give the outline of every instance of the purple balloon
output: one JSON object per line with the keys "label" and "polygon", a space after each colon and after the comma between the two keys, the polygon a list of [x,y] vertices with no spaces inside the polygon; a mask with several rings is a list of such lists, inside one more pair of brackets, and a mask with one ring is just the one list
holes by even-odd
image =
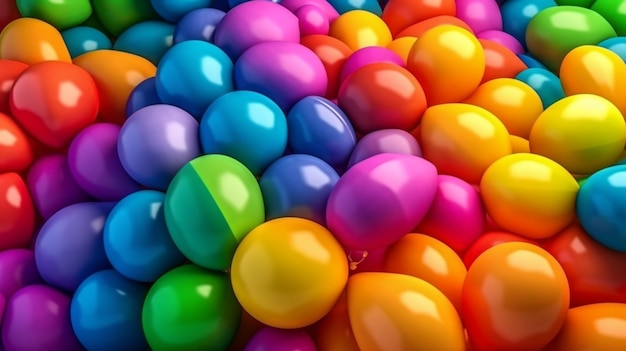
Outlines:
{"label": "purple balloon", "polygon": [[148,187],[161,190],[166,190],[175,174],[188,162],[201,155],[199,136],[199,125],[197,120],[183,109],[169,105],[159,104],[145,107],[134,113],[122,126],[117,143],[117,150],[121,164],[126,172],[137,182]]}
{"label": "purple balloon", "polygon": [[315,344],[310,336],[305,330],[299,329],[290,330],[273,328],[271,327],[263,327],[252,337],[246,346],[245,351],[266,351],[270,350],[275,351],[315,351],[316,347]]}
{"label": "purple balloon", "polygon": [[36,267],[34,254],[32,250],[19,248],[21,249],[11,249],[0,252],[0,295],[4,296],[6,299],[10,299],[16,291],[26,286],[42,283],[44,283]]}
{"label": "purple balloon", "polygon": [[[311,95],[322,96],[326,93],[328,82],[326,71],[319,57],[312,51],[299,43],[283,42],[266,42],[254,46],[246,51],[235,64],[234,71],[235,83],[238,89],[254,91],[266,95],[279,105],[284,111],[288,111],[293,105],[303,98]],[[258,4],[264,1],[257,1]]]}
{"label": "purple balloon", "polygon": [[326,0],[281,0],[280,4],[289,10],[294,13],[303,6],[308,5],[312,5],[317,7],[322,10],[330,23],[340,16],[336,9]]}
{"label": "purple balloon", "polygon": [[84,191],[76,182],[70,171],[66,155],[50,155],[37,160],[32,166],[27,177],[27,184],[31,194],[34,204],[42,218],[45,220],[64,207],[77,203],[92,200],[91,196]]}
{"label": "purple balloon", "polygon": [[90,202],[71,205],[61,210],[48,219],[40,231],[35,246],[35,261],[42,278],[49,284],[57,288],[70,292],[75,291],[82,281],[90,275],[98,271],[112,267],[105,253],[103,237],[103,230],[107,216],[116,203],[104,203]]}
{"label": "purple balloon", "polygon": [[126,106],[126,116],[127,118],[135,112],[140,109],[147,106],[162,103],[158,95],[156,88],[156,77],[150,77],[139,84],[134,88],[128,98]]}
{"label": "purple balloon", "polygon": [[499,44],[504,46],[516,54],[524,54],[525,51],[521,43],[513,36],[509,33],[497,30],[490,30],[479,33],[477,36],[478,39],[482,39],[492,41]]}
{"label": "purple balloon", "polygon": [[121,127],[110,123],[96,123],[82,130],[74,139],[69,147],[68,156],[69,167],[72,175],[81,188],[96,198],[103,201],[117,201],[130,194],[141,189],[140,185],[135,182],[125,171],[118,157],[117,142]]}
{"label": "purple balloon", "polygon": [[387,129],[371,132],[359,140],[350,157],[348,168],[359,162],[377,154],[385,153],[404,154],[422,157],[421,149],[416,139],[409,133],[403,130],[397,129]]}
{"label": "purple balloon", "polygon": [[173,39],[174,44],[189,40],[202,40],[210,42],[213,42],[215,30],[217,26],[226,14],[224,11],[212,8],[203,8],[192,11],[188,13],[178,21],[174,34]]}
{"label": "purple balloon", "polygon": [[405,66],[404,60],[396,53],[388,48],[375,46],[370,46],[358,50],[351,54],[344,64],[340,76],[340,82],[342,82],[351,74],[360,68],[375,63],[389,63],[396,64],[403,67]]}
{"label": "purple balloon", "polygon": [[20,290],[8,301],[2,327],[2,341],[6,351],[73,351],[83,350],[82,346],[74,335],[70,320],[70,297],[50,287],[42,285],[31,285]]}
{"label": "purple balloon", "polygon": [[259,43],[275,41],[299,43],[300,35],[298,18],[285,7],[270,1],[249,1],[236,6],[225,15],[217,27],[215,33],[214,42],[234,61],[248,49]]}

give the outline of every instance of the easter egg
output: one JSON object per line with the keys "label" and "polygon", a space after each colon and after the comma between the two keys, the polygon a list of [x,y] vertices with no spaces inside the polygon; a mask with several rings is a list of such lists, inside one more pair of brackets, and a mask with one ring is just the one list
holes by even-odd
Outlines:
{"label": "easter egg", "polygon": [[176,27],[172,24],[161,21],[145,21],[136,24],[128,28],[117,37],[112,48],[116,50],[131,53],[145,58],[155,65],[157,65],[167,50],[172,46],[173,40],[173,35]]}
{"label": "easter egg", "polygon": [[142,350],[148,347],[142,328],[142,306],[148,291],[148,286],[128,279],[111,269],[106,269],[93,274],[86,278],[80,285],[72,297],[70,308],[70,317],[73,331],[80,342],[87,350],[102,351],[116,349],[121,350],[125,349]]}
{"label": "easter egg", "polygon": [[566,96],[565,95],[559,78],[555,74],[544,68],[529,68],[524,70],[515,76],[515,79],[525,83],[533,89],[540,96],[544,109],[545,109]]}
{"label": "easter egg", "polygon": [[608,100],[597,95],[585,94],[567,96],[546,109],[537,119],[532,128],[529,138],[531,152],[537,154],[545,156],[557,162],[574,174],[589,174],[615,163],[620,157],[626,142],[626,124],[623,116],[619,109]]}
{"label": "easter egg", "polygon": [[91,0],[93,10],[99,20],[102,24],[104,28],[114,36],[118,36],[126,29],[137,23],[148,20],[157,20],[159,17],[151,5],[151,1],[123,0],[122,1],[98,0]]}
{"label": "easter egg", "polygon": [[68,146],[74,136],[86,127],[95,122],[99,109],[100,103],[96,84],[88,72],[78,66],[66,62],[54,61],[49,61],[36,64],[28,68],[16,79],[10,94],[10,104],[12,115],[23,127],[27,131],[45,145],[54,148],[62,148]]}
{"label": "easter egg", "polygon": [[511,153],[511,146],[508,138],[509,134],[504,124],[494,115],[484,108],[464,103],[451,103],[429,107],[424,114],[420,129],[420,143],[424,157],[435,165],[440,173],[455,176],[471,184],[478,184],[486,169],[495,161]]}
{"label": "easter egg", "polygon": [[340,74],[344,64],[347,59],[353,52],[345,43],[333,37],[325,35],[310,35],[301,38],[300,43],[314,52],[318,57],[324,66],[327,78],[327,88],[324,97],[331,99],[336,98],[340,84]]}
{"label": "easter egg", "polygon": [[0,111],[0,173],[13,172],[20,172],[29,167],[32,162],[34,157],[33,148],[27,136],[24,132],[13,119]]}
{"label": "easter egg", "polygon": [[[33,250],[18,248],[16,249],[10,249],[0,252],[0,294],[8,300],[18,291],[22,288],[31,285],[39,284],[43,283],[36,266]],[[0,307],[0,311],[4,309]]]}
{"label": "easter egg", "polygon": [[393,40],[392,35],[385,21],[373,13],[365,10],[352,10],[342,14],[336,19],[330,23],[329,35],[338,39],[345,43],[351,50],[355,51],[359,49],[371,46],[386,46]]}
{"label": "easter egg", "polygon": [[86,26],[78,26],[66,30],[61,33],[72,58],[79,56],[87,52],[98,50],[106,50],[112,48],[112,43],[106,34],[94,28]]}
{"label": "easter egg", "polygon": [[348,263],[343,250],[331,233],[321,225],[306,219],[290,217],[272,219],[261,224],[252,230],[242,241],[234,255],[231,271],[231,278],[235,294],[241,306],[256,319],[269,326],[277,328],[290,329],[305,327],[318,321],[329,312],[345,287],[348,275]]}
{"label": "easter egg", "polygon": [[410,155],[385,153],[371,157],[356,164],[346,171],[334,187],[328,201],[326,217],[328,227],[346,248],[357,250],[368,250],[381,248],[390,244],[414,229],[425,216],[435,197],[437,180],[437,170],[434,165],[420,157]]}
{"label": "easter egg", "polygon": [[241,309],[230,285],[228,276],[224,273],[205,270],[197,266],[189,264],[174,269],[163,275],[151,286],[143,304],[142,317],[142,326],[150,348],[154,350],[188,350],[213,349],[226,350],[236,333],[240,321]]}
{"label": "easter egg", "polygon": [[189,12],[178,21],[173,36],[173,43],[177,44],[184,41],[191,40],[202,40],[210,42],[214,42],[214,37],[217,26],[226,14],[225,12],[214,8],[201,8]]}
{"label": "easter egg", "polygon": [[356,341],[360,349],[365,351],[384,350],[391,348],[395,350],[465,350],[465,335],[461,321],[453,305],[442,292],[424,280],[411,276],[393,273],[361,273],[350,277],[347,286],[347,295],[350,320]]}
{"label": "easter egg", "polygon": [[470,343],[478,350],[542,350],[557,334],[565,321],[569,305],[569,291],[567,278],[559,264],[549,253],[535,245],[519,242],[508,242],[489,248],[475,260],[468,270],[462,293],[462,304],[464,320]]}
{"label": "easter egg", "polygon": [[389,0],[383,10],[382,18],[388,26],[391,33],[394,37],[404,29],[416,23],[433,17],[446,15],[451,16],[455,16],[456,12],[456,0],[450,0],[434,1],[428,0]]}
{"label": "easter egg", "polygon": [[17,0],[16,4],[22,16],[27,17],[37,18],[53,25],[60,30],[76,26],[85,21],[92,13],[92,7],[89,0],[80,0],[68,2],[64,1],[38,0]]}
{"label": "easter egg", "polygon": [[186,14],[194,10],[210,7],[211,3],[211,0],[150,0],[150,3],[156,12],[167,21],[176,23]]}
{"label": "easter egg", "polygon": [[4,250],[12,248],[27,247],[30,242],[33,235],[35,224],[35,211],[29,191],[22,177],[14,172],[0,174],[0,213],[3,213],[0,217],[0,250]]}
{"label": "easter egg", "polygon": [[278,350],[316,351],[317,349],[312,337],[304,330],[300,329],[280,329],[268,327],[263,327],[251,338],[246,347],[246,351],[260,351],[269,349]]}
{"label": "easter egg", "polygon": [[167,191],[164,203],[165,219],[170,234],[177,247],[189,260],[202,267],[217,270],[227,270],[230,266],[234,252],[239,243],[248,232],[264,221],[265,214],[262,195],[256,178],[243,164],[225,155],[214,154],[199,157],[189,162],[176,174]]}
{"label": "easter egg", "polygon": [[412,155],[422,157],[421,149],[416,139],[409,133],[400,129],[384,129],[369,133],[360,139],[354,148],[350,157],[348,165],[350,167],[361,161],[378,154],[385,153],[394,153]]}
{"label": "easter egg", "polygon": [[[34,18],[22,17],[11,22],[4,27],[0,33],[0,59],[20,61],[29,65],[45,61],[54,61],[71,62],[70,54],[60,33],[57,29],[50,24],[41,20]],[[38,33],[33,37],[32,33]]]}
{"label": "easter egg", "polygon": [[541,239],[551,237],[569,225],[575,218],[576,195],[579,189],[579,185],[570,173],[558,163],[540,155],[520,153],[505,156],[497,160],[487,168],[480,182],[480,191],[487,212],[494,222],[504,229],[532,239]]}

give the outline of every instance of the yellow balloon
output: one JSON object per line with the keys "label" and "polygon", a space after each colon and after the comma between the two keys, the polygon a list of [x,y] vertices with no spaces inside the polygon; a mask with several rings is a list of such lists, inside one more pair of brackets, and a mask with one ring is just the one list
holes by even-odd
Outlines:
{"label": "yellow balloon", "polygon": [[392,41],[387,47],[389,49],[393,51],[397,54],[403,59],[406,64],[407,62],[409,53],[412,47],[418,39],[415,37],[408,36],[404,37],[398,38]]}
{"label": "yellow balloon", "polygon": [[331,233],[321,225],[307,219],[286,217],[268,221],[253,229],[241,242],[234,255],[231,270],[232,285],[236,296],[244,309],[252,316],[264,324],[277,328],[290,329],[306,327],[320,320],[331,310],[345,287],[348,275],[348,262],[345,252]]}
{"label": "yellow balloon", "polygon": [[345,43],[348,47],[354,51],[365,47],[374,46],[379,46],[386,47],[392,40],[392,36],[390,31],[386,24],[382,19],[371,12],[363,10],[353,10],[344,13],[336,19],[330,24],[329,35]]}
{"label": "yellow balloon", "polygon": [[570,224],[576,217],[575,206],[579,185],[575,179],[567,170],[557,163],[543,156],[526,153],[516,153],[504,157],[496,161],[486,170],[480,183],[480,190],[487,212],[493,221],[503,229],[533,239],[544,239],[558,233]]}
{"label": "yellow balloon", "polygon": [[529,141],[525,139],[518,136],[512,135],[509,136],[510,140],[512,149],[512,153],[530,153],[530,150]]}
{"label": "yellow balloon", "polygon": [[503,122],[510,134],[524,138],[528,138],[531,129],[535,121],[543,111],[543,107],[542,100],[533,88],[523,82],[516,79],[508,78],[498,78],[486,82],[480,85],[465,102],[471,104],[482,107],[491,112]]}
{"label": "yellow balloon", "polygon": [[626,114],[626,65],[622,59],[615,53],[608,49],[602,47],[589,45],[584,45],[571,50],[565,57],[562,62],[560,69],[560,79],[566,96],[587,93],[601,96],[607,99],[617,106],[623,114]]}
{"label": "yellow balloon", "polygon": [[441,291],[425,281],[412,276],[393,273],[359,273],[350,277],[347,288],[349,316],[356,341],[361,351],[422,351],[445,350],[464,351],[466,347],[464,330],[460,317],[452,304]]}
{"label": "yellow balloon", "polygon": [[548,157],[557,162],[574,174],[587,175],[613,164],[618,160],[626,144],[626,124],[620,110],[608,100],[599,96],[588,94],[580,94],[566,97],[554,103],[543,112],[536,121],[529,136],[530,152]]}
{"label": "yellow balloon", "polygon": [[55,61],[72,62],[70,54],[60,33],[55,27],[39,19],[23,17],[10,22],[0,33],[0,59],[13,60],[23,62],[27,64],[34,64],[45,61]]}

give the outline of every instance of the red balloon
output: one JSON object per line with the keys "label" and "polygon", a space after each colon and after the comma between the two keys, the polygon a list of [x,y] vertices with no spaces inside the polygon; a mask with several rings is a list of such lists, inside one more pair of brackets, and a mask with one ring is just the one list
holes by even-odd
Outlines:
{"label": "red balloon", "polygon": [[29,192],[23,179],[17,173],[12,172],[0,174],[0,251],[15,248],[27,247],[33,235],[35,224],[35,210]]}
{"label": "red balloon", "polygon": [[522,71],[528,68],[520,58],[508,48],[502,45],[492,41],[483,39],[479,39],[485,53],[485,71],[482,79],[481,84],[488,81],[498,78],[513,78]]}
{"label": "red balloon", "polygon": [[340,74],[344,64],[347,59],[353,52],[345,43],[333,37],[325,35],[310,35],[301,38],[300,43],[314,52],[321,60],[326,70],[328,81],[327,91],[325,97],[329,99],[336,99],[339,88]]}
{"label": "red balloon", "polygon": [[610,302],[619,303],[626,303],[626,275],[624,271],[626,264],[626,253],[617,252],[603,246],[595,241],[578,225],[573,225],[556,236],[546,247],[547,251],[551,253],[562,266],[568,279],[571,293],[571,306],[575,307],[590,304]]}
{"label": "red balloon", "polygon": [[456,16],[456,0],[389,0],[385,6],[382,14],[382,18],[388,26],[391,32],[394,37],[404,29],[412,25],[430,18],[438,16]]}
{"label": "red balloon", "polygon": [[98,94],[96,84],[90,75],[83,69],[73,64],[59,61],[46,61],[34,65],[25,70],[16,80],[10,95],[10,104],[12,115],[25,130],[45,145],[55,148],[62,148],[67,146],[75,135],[96,120],[99,108]]}
{"label": "red balloon", "polygon": [[20,74],[29,67],[27,64],[17,61],[10,60],[0,59],[0,113],[10,114],[9,100],[9,96],[15,81]]}
{"label": "red balloon", "polygon": [[510,233],[501,231],[494,231],[492,232],[487,232],[474,242],[465,253],[463,257],[463,261],[468,269],[476,258],[488,249],[497,245],[510,242],[524,242],[533,244],[537,243],[530,239]]}
{"label": "red balloon", "polygon": [[[16,19],[21,17],[17,7],[17,2],[14,0],[0,0],[0,31],[2,31],[7,24]],[[0,68],[0,73],[2,70]]]}
{"label": "red balloon", "polygon": [[20,172],[29,167],[33,160],[33,149],[27,137],[15,121],[5,114],[0,111],[0,173],[15,172]]}

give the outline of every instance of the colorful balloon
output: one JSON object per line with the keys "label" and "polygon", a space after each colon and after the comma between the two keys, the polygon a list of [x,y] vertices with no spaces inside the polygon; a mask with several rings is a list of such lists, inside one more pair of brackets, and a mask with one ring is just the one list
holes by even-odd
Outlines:
{"label": "colorful balloon", "polygon": [[64,41],[71,56],[73,58],[77,57],[85,53],[97,50],[106,50],[112,48],[112,43],[105,33],[102,32],[97,29],[87,26],[78,26],[66,30],[61,33]]}
{"label": "colorful balloon", "polygon": [[317,349],[310,335],[304,329],[296,329],[292,330],[286,329],[280,329],[268,327],[264,327],[255,334],[246,346],[245,351],[264,351],[270,349],[276,351],[316,351]]}
{"label": "colorful balloon", "polygon": [[429,30],[437,26],[444,25],[453,25],[464,29],[469,32],[474,33],[471,27],[466,23],[462,20],[454,16],[444,15],[442,16],[437,16],[422,20],[406,28],[396,35],[395,38],[397,39],[408,36],[419,38],[425,33]]}
{"label": "colorful balloon", "polygon": [[318,56],[324,66],[327,78],[327,89],[323,96],[329,99],[333,99],[337,97],[340,81],[340,72],[346,60],[354,52],[345,43],[333,37],[325,35],[309,35],[301,38],[300,43],[308,48]]}
{"label": "colorful balloon", "polygon": [[354,51],[371,46],[379,46],[383,47],[389,44],[393,40],[392,35],[385,21],[373,13],[365,10],[352,10],[342,14],[336,19],[330,23],[329,35],[338,39],[345,43],[350,49]]}
{"label": "colorful balloon", "polygon": [[10,94],[15,81],[20,74],[30,66],[22,62],[12,60],[0,59],[0,113],[10,114]]}
{"label": "colorful balloon", "polygon": [[541,99],[542,100],[543,108],[545,109],[566,96],[562,87],[560,79],[555,74],[544,68],[528,68],[516,75],[515,79],[522,81],[534,89]]}
{"label": "colorful balloon", "polygon": [[557,6],[554,0],[517,0],[513,1],[504,1],[500,8],[502,20],[503,31],[510,34],[516,39],[526,48],[526,32],[529,22],[539,13],[543,10],[550,7]]}
{"label": "colorful balloon", "polygon": [[359,140],[352,152],[348,164],[348,168],[370,157],[383,153],[394,153],[412,155],[422,157],[421,149],[416,139],[409,133],[400,129],[382,129],[367,134]]}
{"label": "colorful balloon", "polygon": [[387,45],[387,48],[396,53],[402,60],[404,66],[406,66],[408,59],[409,54],[412,47],[417,40],[417,37],[408,36],[406,37],[399,37]]}
{"label": "colorful balloon", "polygon": [[[40,276],[35,263],[35,259],[33,251],[28,249],[19,248],[17,249],[10,249],[0,252],[0,295],[8,300],[18,291],[24,287],[37,284],[42,284],[43,280]],[[1,306],[0,311],[4,311]]]}
{"label": "colorful balloon", "polygon": [[345,62],[341,71],[340,82],[343,82],[348,76],[356,71],[360,68],[375,63],[389,63],[396,64],[400,66],[405,66],[405,61],[394,52],[391,50],[384,47],[376,46],[369,46],[355,51]]}
{"label": "colorful balloon", "polygon": [[485,68],[481,83],[483,83],[500,78],[513,78],[528,67],[518,56],[505,46],[493,41],[484,39],[479,39],[480,44],[482,45],[485,56]]}
{"label": "colorful balloon", "polygon": [[3,213],[0,217],[0,251],[15,248],[27,247],[34,233],[35,219],[35,211],[29,191],[22,177],[19,174],[12,172],[0,174],[0,213]]}
{"label": "colorful balloon", "polygon": [[610,24],[616,31],[617,35],[621,36],[626,35],[626,11],[624,11],[624,6],[626,6],[626,1],[622,0],[597,0],[595,1],[587,1],[591,5],[590,9],[598,13],[607,20]]}
{"label": "colorful balloon", "polygon": [[112,48],[116,50],[131,53],[145,58],[155,65],[158,65],[165,52],[172,46],[174,32],[176,27],[172,24],[161,21],[146,21],[135,24],[128,28],[117,37]]}
{"label": "colorful balloon", "polygon": [[316,324],[313,330],[313,334],[318,351],[332,351],[336,350],[355,351],[360,351],[353,334],[349,317],[347,295],[345,289],[332,309],[326,316]]}
{"label": "colorful balloon", "polygon": [[490,248],[508,242],[524,242],[536,245],[538,245],[536,241],[525,237],[502,231],[486,231],[467,249],[463,257],[466,268],[470,268],[474,261],[484,252]]}
{"label": "colorful balloon", "polygon": [[456,0],[450,0],[433,1],[429,0],[389,0],[383,10],[382,18],[389,28],[394,38],[403,30],[411,25],[430,18],[438,16],[456,16]]}
{"label": "colorful balloon", "polygon": [[16,3],[21,15],[27,17],[37,18],[51,24],[60,30],[79,25],[87,19],[92,13],[92,8],[90,0],[80,0],[69,2],[62,2],[47,0],[17,0]]}
{"label": "colorful balloon", "polygon": [[156,12],[167,21],[175,23],[179,21],[185,14],[198,9],[207,8],[211,5],[212,0],[150,0],[150,3]]}
{"label": "colorful balloon", "polygon": [[606,48],[610,50],[619,56],[622,60],[626,62],[626,37],[622,36],[611,38],[603,41],[597,44],[598,46]]}
{"label": "colorful balloon", "polygon": [[152,20],[158,20],[159,16],[155,11],[150,1],[123,0],[121,1],[97,0],[91,0],[94,12],[105,29],[115,37],[120,35],[123,31],[135,24],[145,21]]}
{"label": "colorful balloon", "polygon": [[145,107],[162,103],[160,99],[156,90],[156,77],[152,77],[146,79],[139,84],[133,89],[128,98],[126,106],[126,116],[127,118],[137,111]]}
{"label": "colorful balloon", "polygon": [[202,40],[210,42],[214,42],[214,36],[217,27],[226,14],[225,12],[214,8],[201,8],[189,12],[178,21],[173,36],[173,44],[177,44],[184,41],[191,40]]}
{"label": "colorful balloon", "polygon": [[479,33],[491,30],[502,30],[503,23],[499,7],[496,0],[456,0],[456,16],[470,26],[474,33]]}
{"label": "colorful balloon", "polygon": [[330,27],[330,23],[323,10],[319,7],[315,5],[303,5],[293,13],[298,17],[300,34],[302,36],[319,34],[324,35],[328,34]]}
{"label": "colorful balloon", "polygon": [[15,172],[21,172],[27,169],[33,161],[34,157],[34,151],[29,139],[16,122],[16,121],[4,113],[0,112],[0,156],[0,173]]}
{"label": "colorful balloon", "polygon": [[499,30],[486,30],[477,34],[478,39],[488,40],[495,43],[499,44],[505,47],[513,53],[517,55],[523,54],[526,52],[522,45],[517,39],[510,34],[506,32]]}
{"label": "colorful balloon", "polygon": [[[14,20],[6,25],[0,33],[0,59],[20,61],[29,65],[46,61],[60,61],[70,63],[72,60],[69,52],[64,42],[60,32],[50,24],[41,20],[34,18],[23,17]],[[32,33],[38,33],[34,37]]]}

